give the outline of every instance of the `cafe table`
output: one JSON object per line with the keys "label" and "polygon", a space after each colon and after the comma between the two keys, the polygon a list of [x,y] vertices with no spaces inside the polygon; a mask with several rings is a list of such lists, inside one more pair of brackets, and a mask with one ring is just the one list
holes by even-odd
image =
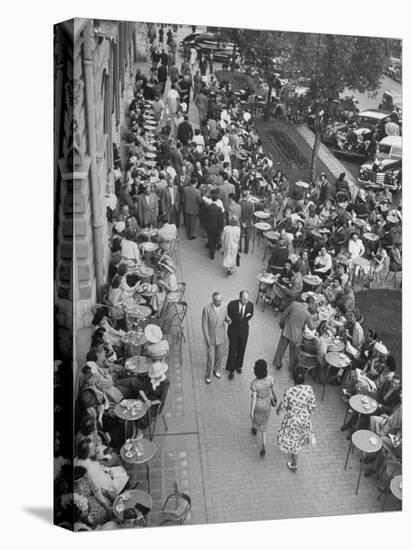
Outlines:
{"label": "cafe table", "polygon": [[306,275],[304,276],[303,277],[303,284],[304,282],[303,290],[305,291],[309,290],[312,291],[316,291],[320,286],[322,282],[322,279],[316,275]]}
{"label": "cafe table", "polygon": [[335,338],[328,346],[328,351],[332,351],[337,352],[339,353],[344,351],[345,347],[345,343],[339,338]]}
{"label": "cafe table", "polygon": [[377,434],[369,430],[357,430],[352,435],[345,463],[344,470],[346,470],[351,452],[354,447],[360,450],[362,454],[361,458],[358,478],[355,492],[356,496],[358,493],[360,482],[366,455],[367,455],[379,452],[382,446],[382,440]]}
{"label": "cafe table", "polygon": [[[150,483],[150,461],[156,453],[157,449],[155,444],[151,441],[142,437],[140,440],[127,440],[120,450],[120,456],[123,461],[134,466],[145,464],[146,466],[146,472],[148,493],[150,494],[151,490]],[[128,448],[129,444],[132,448]]]}
{"label": "cafe table", "polygon": [[317,303],[321,301],[324,297],[321,293],[317,293],[312,291],[306,291],[302,293],[300,297],[302,302],[306,302],[307,298],[311,297],[312,298],[314,299],[315,303]]}
{"label": "cafe table", "polygon": [[265,211],[261,210],[254,212],[254,216],[259,219],[262,220],[264,220],[270,218],[271,215],[270,212]]}
{"label": "cafe table", "polygon": [[271,230],[271,226],[269,223],[263,222],[256,222],[254,225],[253,241],[252,246],[252,253],[253,255],[255,244],[256,235],[258,238],[258,243],[259,243],[261,235],[262,237],[265,232]]}
{"label": "cafe table", "polygon": [[359,257],[352,260],[353,264],[354,265],[359,267],[360,269],[358,275],[358,282],[361,277],[360,274],[361,269],[363,273],[367,274],[370,272],[371,266],[371,262],[367,259],[363,257]]}
{"label": "cafe table", "polygon": [[[125,333],[122,337],[122,343],[125,344],[126,350],[126,355],[131,358],[135,356],[139,356],[141,351],[141,347],[147,342],[146,338],[143,333],[138,333],[140,332],[132,330]],[[139,306],[149,310],[149,312],[145,312],[145,316],[140,317],[142,321],[151,315],[151,309],[145,306]],[[132,373],[133,369],[128,369],[126,364],[125,365],[126,369]]]}
{"label": "cafe table", "polygon": [[[256,304],[257,304],[260,297],[264,295],[266,291],[266,285],[273,285],[278,278],[278,275],[270,273],[263,272],[257,275],[258,282],[259,280],[257,293]],[[266,302],[263,299],[263,306],[262,310],[264,311]]]}
{"label": "cafe table", "polygon": [[136,423],[140,419],[146,415],[148,408],[146,404],[142,400],[134,399],[124,399],[119,403],[115,405],[114,411],[115,415],[120,419],[124,421],[124,431],[125,439],[127,436],[129,423],[133,424],[132,425],[132,437],[136,437],[138,429]]}
{"label": "cafe table", "polygon": [[146,151],[144,154],[145,157],[149,159],[153,159],[157,156],[155,152]]}
{"label": "cafe table", "polygon": [[326,386],[330,370],[330,368],[347,370],[351,362],[348,356],[341,352],[330,351],[326,353],[325,358],[327,365],[323,386],[322,400],[323,402],[326,391]]}
{"label": "cafe table", "polygon": [[382,511],[384,510],[388,494],[391,493],[397,500],[402,501],[402,475],[397,475],[391,479],[388,489],[385,493],[382,505]]}
{"label": "cafe table", "polygon": [[145,228],[140,231],[139,236],[143,236],[143,237],[148,239],[148,241],[151,241],[153,237],[155,237],[158,233],[157,229],[151,228]]}
{"label": "cafe table", "polygon": [[356,394],[351,396],[348,403],[344,419],[343,426],[346,424],[349,411],[351,410],[357,413],[358,415],[357,421],[355,427],[356,431],[359,427],[360,421],[362,415],[369,416],[373,415],[376,411],[378,407],[376,400],[366,395],[360,394]]}
{"label": "cafe table", "polygon": [[151,510],[153,506],[152,498],[148,492],[137,489],[132,490],[127,490],[123,492],[117,496],[113,503],[113,513],[116,518],[120,521],[124,521],[124,511],[129,508],[135,509],[135,506],[139,504],[143,506],[149,510]]}
{"label": "cafe table", "polygon": [[152,311],[149,307],[141,305],[135,304],[131,305],[128,303],[124,308],[126,319],[126,325],[129,332],[132,330],[134,324],[138,321],[142,321],[151,316]]}

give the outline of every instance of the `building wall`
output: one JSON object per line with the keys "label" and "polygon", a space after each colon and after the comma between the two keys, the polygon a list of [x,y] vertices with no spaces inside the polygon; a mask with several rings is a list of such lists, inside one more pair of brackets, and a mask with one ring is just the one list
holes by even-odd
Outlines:
{"label": "building wall", "polygon": [[106,216],[105,194],[107,190],[113,191],[113,141],[120,145],[120,124],[122,97],[132,75],[135,41],[135,23],[75,19],[56,26],[55,54],[55,84],[57,91],[55,103],[55,165],[55,296],[57,333],[60,351],[63,356],[70,357],[71,351],[74,355],[74,365],[83,363],[90,345],[91,327],[94,305],[101,302],[107,275],[109,248],[108,226]]}

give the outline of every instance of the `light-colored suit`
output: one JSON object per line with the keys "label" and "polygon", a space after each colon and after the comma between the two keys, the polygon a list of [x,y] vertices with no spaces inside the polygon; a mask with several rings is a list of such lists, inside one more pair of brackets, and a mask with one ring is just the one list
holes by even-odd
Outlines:
{"label": "light-colored suit", "polygon": [[202,329],[206,343],[207,349],[207,371],[206,378],[211,378],[212,372],[219,372],[223,356],[223,349],[226,338],[226,330],[225,321],[227,314],[227,304],[222,302],[218,315],[213,304],[212,303],[204,307],[202,314]]}

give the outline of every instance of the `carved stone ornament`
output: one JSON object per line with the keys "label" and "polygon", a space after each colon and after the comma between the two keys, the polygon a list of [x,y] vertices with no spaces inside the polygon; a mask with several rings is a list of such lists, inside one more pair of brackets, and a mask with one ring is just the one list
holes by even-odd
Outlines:
{"label": "carved stone ornament", "polygon": [[65,85],[67,103],[68,101],[72,107],[75,108],[75,107],[81,104],[84,85],[84,82],[80,79],[76,79],[69,81]]}

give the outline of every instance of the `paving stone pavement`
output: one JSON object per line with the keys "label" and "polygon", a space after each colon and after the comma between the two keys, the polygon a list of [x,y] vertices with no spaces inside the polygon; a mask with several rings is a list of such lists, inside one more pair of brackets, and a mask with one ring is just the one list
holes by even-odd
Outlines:
{"label": "paving stone pavement", "polygon": [[[213,290],[221,291],[226,301],[236,298],[240,289],[249,289],[251,301],[256,301],[257,283],[256,275],[262,270],[263,246],[256,246],[254,254],[242,255],[241,266],[232,277],[226,279],[219,252],[214,261],[210,260],[200,230],[196,241],[188,241],[184,229],[180,228],[178,279],[187,283],[186,300],[189,306],[184,326],[185,340],[172,343],[169,363],[170,389],[164,412],[168,431],[159,417],[155,438],[157,452],[151,463],[151,488],[154,505],[148,524],[158,525],[158,514],[165,499],[173,490],[173,481],[177,481],[181,490],[188,493],[192,500],[192,512],[186,523],[198,524],[375,512],[380,510],[376,480],[363,478],[358,495],[354,495],[360,456],[355,452],[351,457],[347,471],[343,469],[349,443],[339,429],[345,410],[337,388],[328,386],[325,400],[320,402],[320,386],[314,385],[318,405],[312,418],[318,444],[301,452],[298,472],[294,475],[286,467],[287,458],[277,448],[275,437],[281,418],[272,413],[269,423],[267,456],[263,459],[259,456],[258,440],[250,433],[250,383],[253,378],[253,363],[262,356],[271,364],[280,333],[277,321],[271,309],[262,310],[261,302],[256,306],[245,357],[243,373],[230,382],[224,373],[221,380],[214,378],[209,386],[205,384],[205,349],[200,325],[201,309],[210,301]],[[290,383],[285,361],[283,370],[269,373],[275,377],[276,391],[279,397]],[[146,485],[146,469],[141,466],[134,471],[143,489]],[[197,109],[192,104],[188,114],[194,127],[198,122]],[[398,510],[400,505],[388,497],[386,510]],[[191,31],[182,26],[177,34],[179,40]],[[148,66],[146,61],[135,66],[146,70]],[[130,89],[124,99],[131,100]],[[308,145],[300,135],[300,143]]]}

